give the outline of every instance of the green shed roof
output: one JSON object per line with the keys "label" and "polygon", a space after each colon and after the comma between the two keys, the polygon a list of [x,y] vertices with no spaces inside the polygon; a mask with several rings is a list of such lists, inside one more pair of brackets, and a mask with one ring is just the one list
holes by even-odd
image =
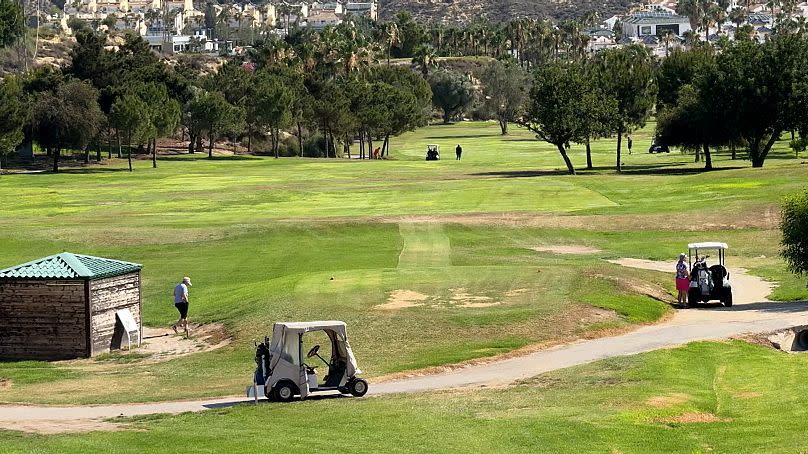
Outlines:
{"label": "green shed roof", "polygon": [[46,257],[8,268],[0,270],[0,279],[95,279],[120,275],[141,270],[142,265],[134,263],[98,257],[63,252],[59,254]]}

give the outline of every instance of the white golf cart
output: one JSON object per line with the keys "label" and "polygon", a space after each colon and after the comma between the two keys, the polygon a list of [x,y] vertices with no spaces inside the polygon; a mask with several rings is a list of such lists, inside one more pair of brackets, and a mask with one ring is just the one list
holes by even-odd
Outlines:
{"label": "white golf cart", "polygon": [[[733,303],[732,289],[728,272],[725,266],[725,251],[728,247],[726,243],[718,242],[704,242],[700,243],[692,243],[688,245],[689,252],[690,280],[688,295],[688,306],[693,306],[713,300],[717,300],[727,307],[731,307]],[[711,251],[717,251],[718,263],[711,266],[708,265],[707,260],[711,256],[705,254]]]}
{"label": "white golf cart", "polygon": [[[264,341],[256,346],[256,359],[255,384],[247,389],[248,398],[263,394],[270,400],[288,402],[298,395],[304,400],[311,393],[333,391],[360,397],[368,391],[368,382],[355,376],[361,373],[347,339],[346,323],[339,321],[317,321],[313,322],[274,323],[271,342],[265,337]],[[303,341],[305,333],[323,331],[331,342],[331,356],[328,362],[319,354],[320,346],[315,344],[303,358]],[[316,370],[317,365],[307,364],[304,360],[317,357],[328,369],[321,383]]]}

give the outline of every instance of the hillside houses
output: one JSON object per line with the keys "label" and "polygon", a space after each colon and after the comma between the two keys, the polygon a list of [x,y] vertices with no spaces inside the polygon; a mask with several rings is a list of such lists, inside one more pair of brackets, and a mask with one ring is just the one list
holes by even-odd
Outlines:
{"label": "hillside houses", "polygon": [[225,43],[237,38],[244,42],[244,36],[249,35],[251,40],[263,34],[285,34],[291,26],[308,27],[319,29],[337,25],[349,18],[364,18],[374,21],[378,18],[377,0],[360,2],[346,1],[322,2],[274,2],[267,4],[237,3],[229,4],[207,3],[191,0],[78,0],[65,3],[64,15],[55,19],[67,34],[71,32],[67,24],[74,18],[88,22],[96,28],[114,28],[118,30],[131,30],[143,36],[153,48],[177,52],[200,49],[207,51],[219,51]]}

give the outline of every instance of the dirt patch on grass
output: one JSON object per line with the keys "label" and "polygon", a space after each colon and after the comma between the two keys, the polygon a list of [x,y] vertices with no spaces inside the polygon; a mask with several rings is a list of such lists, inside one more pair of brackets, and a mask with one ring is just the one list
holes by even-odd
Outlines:
{"label": "dirt patch on grass", "polygon": [[120,424],[93,419],[87,419],[85,420],[28,420],[0,421],[0,429],[31,433],[43,434],[47,435],[69,433],[82,433],[98,431],[116,431],[123,430],[127,427]]}
{"label": "dirt patch on grass", "polygon": [[4,378],[0,378],[0,389],[10,388],[12,386],[12,382],[10,379]]}
{"label": "dirt patch on grass", "polygon": [[545,252],[557,254],[579,255],[599,253],[601,250],[593,247],[580,245],[550,245],[546,246],[542,246],[532,247],[531,249],[538,252]]}
{"label": "dirt patch on grass", "polygon": [[408,308],[423,305],[430,297],[427,295],[411,290],[395,290],[391,292],[391,293],[386,304],[377,305],[375,308],[381,310],[392,310]]}
{"label": "dirt patch on grass", "polygon": [[667,395],[657,396],[647,399],[645,403],[650,406],[657,408],[663,408],[672,406],[686,402],[690,400],[691,396],[687,394],[681,393],[673,393]]}
{"label": "dirt patch on grass", "polygon": [[157,362],[205,351],[214,350],[228,345],[232,340],[222,325],[214,323],[200,325],[192,324],[190,328],[190,333],[188,338],[183,337],[181,329],[179,335],[175,335],[171,328],[152,328],[144,327],[144,342],[141,347],[132,351],[143,354],[151,354],[149,361]]}
{"label": "dirt patch on grass", "polygon": [[676,416],[659,419],[659,421],[667,424],[688,423],[703,423],[726,422],[732,421],[730,418],[721,418],[711,413],[697,412],[689,412]]}

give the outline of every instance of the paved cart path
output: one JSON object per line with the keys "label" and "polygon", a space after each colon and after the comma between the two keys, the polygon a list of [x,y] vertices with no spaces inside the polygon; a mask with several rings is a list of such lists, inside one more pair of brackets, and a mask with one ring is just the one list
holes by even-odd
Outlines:
{"label": "paved cart path", "polygon": [[[583,340],[517,357],[470,366],[439,374],[413,377],[378,383],[371,382],[369,395],[417,392],[462,387],[478,387],[507,384],[547,372],[611,357],[630,355],[662,348],[671,348],[694,341],[722,339],[744,333],[774,331],[808,323],[808,303],[777,303],[764,300],[772,286],[759,278],[748,275],[741,269],[731,269],[737,302],[732,308],[714,307],[696,309],[678,310],[671,319],[659,325],[645,326],[626,334],[592,340]],[[71,424],[75,424],[78,430],[94,430],[83,428],[88,421],[105,418],[161,413],[176,413],[226,407],[252,402],[241,395],[220,398],[188,401],[64,407],[46,406],[0,405],[0,428],[41,430],[48,427],[65,428],[69,431]],[[623,265],[654,269],[663,269],[661,263],[632,260],[617,261]],[[671,264],[665,264],[666,271]]]}

